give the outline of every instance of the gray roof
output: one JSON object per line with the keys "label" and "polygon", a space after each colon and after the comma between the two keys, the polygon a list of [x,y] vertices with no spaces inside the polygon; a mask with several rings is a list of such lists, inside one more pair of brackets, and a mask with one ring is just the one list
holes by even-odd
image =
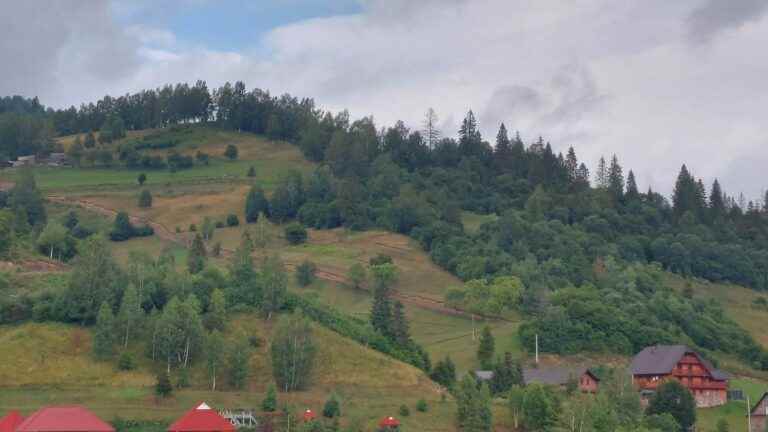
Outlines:
{"label": "gray roof", "polygon": [[709,371],[713,378],[720,380],[726,380],[730,377],[725,373],[715,368],[712,364],[699,354],[685,345],[656,345],[645,348],[633,358],[631,368],[633,375],[660,375],[669,374],[686,353],[692,353],[698,357],[706,369]]}
{"label": "gray roof", "polygon": [[540,367],[536,368],[523,368],[523,380],[526,385],[535,382],[551,385],[564,385],[573,377],[577,379],[587,372],[591,376],[596,380],[600,381],[595,375],[591,373],[587,367]]}
{"label": "gray roof", "polygon": [[750,413],[754,416],[768,416],[768,405],[766,405],[766,411],[764,412],[758,410],[761,406],[761,405],[766,398],[768,398],[768,392],[765,392],[763,395],[751,409]]}
{"label": "gray roof", "polygon": [[474,373],[477,379],[479,379],[483,381],[487,381],[492,379],[494,375],[494,371],[484,370],[476,370],[478,371],[474,371]]}

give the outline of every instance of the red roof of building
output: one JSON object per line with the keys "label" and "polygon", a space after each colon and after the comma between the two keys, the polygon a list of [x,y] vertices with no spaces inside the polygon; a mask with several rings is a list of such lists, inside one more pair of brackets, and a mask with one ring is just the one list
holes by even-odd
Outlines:
{"label": "red roof of building", "polygon": [[380,427],[395,427],[400,425],[399,421],[393,417],[389,416],[381,420],[379,424]]}
{"label": "red roof of building", "polygon": [[310,409],[308,409],[304,411],[303,416],[304,421],[311,421],[315,419],[316,418],[316,414]]}
{"label": "red roof of building", "polygon": [[16,428],[15,432],[113,432],[116,430],[112,426],[103,421],[90,411],[82,406],[53,406],[42,408],[28,417]]}
{"label": "red roof of building", "polygon": [[169,432],[235,432],[235,427],[229,421],[220,415],[213,409],[204,402],[203,401],[167,428]]}
{"label": "red roof of building", "polygon": [[9,411],[4,417],[0,418],[0,432],[15,432],[17,427],[22,423],[24,419],[18,411]]}

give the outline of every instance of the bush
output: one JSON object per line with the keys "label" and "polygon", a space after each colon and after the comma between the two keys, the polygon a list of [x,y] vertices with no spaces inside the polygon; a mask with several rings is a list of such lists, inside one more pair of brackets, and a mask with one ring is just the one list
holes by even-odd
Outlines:
{"label": "bush", "polygon": [[326,402],[323,409],[323,416],[327,418],[335,418],[341,416],[340,403],[339,399],[336,394],[332,394]]}
{"label": "bush", "polygon": [[118,369],[122,371],[129,371],[134,370],[136,366],[133,356],[128,352],[123,352],[120,356],[118,360]]}
{"label": "bush", "polygon": [[196,224],[192,223],[191,225],[190,223],[189,230],[191,232],[197,232],[197,228]]}
{"label": "bush", "polygon": [[152,206],[153,198],[150,191],[146,189],[144,189],[140,194],[138,200],[138,207],[141,208],[151,208]]}
{"label": "bush", "polygon": [[247,172],[247,177],[251,177],[252,178],[256,176],[256,172],[254,166],[250,166]]}
{"label": "bush", "polygon": [[276,388],[274,384],[270,384],[268,388],[267,393],[265,397],[262,402],[261,407],[263,411],[268,412],[275,412],[277,408],[277,393]]}
{"label": "bush", "polygon": [[315,275],[316,271],[316,265],[308,260],[304,260],[297,268],[296,273],[296,279],[299,285],[303,287],[307,286],[313,283],[316,277]]}
{"label": "bush", "polygon": [[220,242],[215,242],[217,243],[214,243],[211,249],[211,256],[215,257],[219,257],[221,254],[222,247]]}
{"label": "bush", "polygon": [[384,254],[377,254],[377,255],[369,259],[369,264],[370,266],[374,266],[386,264],[392,264],[393,262],[392,257],[388,255]]}
{"label": "bush", "polygon": [[307,232],[303,225],[294,222],[287,225],[284,230],[285,235],[286,239],[290,244],[295,245],[301,244],[306,242],[307,238]]}
{"label": "bush", "polygon": [[399,411],[400,416],[404,417],[408,417],[410,414],[410,410],[408,406],[403,404],[403,405],[400,406]]}
{"label": "bush", "polygon": [[172,394],[173,390],[171,383],[170,378],[167,372],[163,371],[157,376],[156,381],[155,390],[155,394],[160,397],[165,398],[169,397]]}
{"label": "bush", "polygon": [[234,160],[238,158],[238,150],[236,146],[231,144],[226,147],[224,154],[224,156],[231,160]]}
{"label": "bush", "polygon": [[226,218],[226,226],[231,227],[238,226],[239,224],[239,219],[237,215],[233,214],[229,214]]}
{"label": "bush", "polygon": [[260,348],[263,342],[262,339],[258,336],[254,335],[252,335],[248,337],[249,345],[254,348]]}
{"label": "bush", "polygon": [[147,178],[146,174],[144,173],[138,174],[137,181],[140,186],[142,185],[146,182]]}
{"label": "bush", "polygon": [[223,228],[226,226],[224,221],[216,221],[214,224],[214,225],[216,229]]}
{"label": "bush", "polygon": [[417,403],[416,408],[419,412],[427,412],[428,410],[428,405],[426,401],[424,399],[420,399]]}

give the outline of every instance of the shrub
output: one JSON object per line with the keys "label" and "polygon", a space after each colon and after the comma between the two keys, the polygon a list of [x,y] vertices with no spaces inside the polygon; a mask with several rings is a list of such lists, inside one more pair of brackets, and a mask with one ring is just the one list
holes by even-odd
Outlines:
{"label": "shrub", "polygon": [[145,173],[140,173],[137,178],[137,181],[140,186],[141,186],[146,182],[147,178],[147,177]]}
{"label": "shrub", "polygon": [[221,254],[222,247],[220,242],[215,242],[217,243],[214,243],[211,249],[211,255],[214,257],[219,257]]}
{"label": "shrub", "polygon": [[224,221],[216,221],[214,224],[215,228],[219,229],[220,228],[224,228],[226,226]]}
{"label": "shrub", "polygon": [[285,235],[286,239],[290,244],[295,245],[301,244],[306,242],[307,238],[307,232],[303,225],[294,222],[287,225],[284,230]]}
{"label": "shrub", "polygon": [[417,403],[416,408],[419,412],[427,412],[428,410],[428,405],[426,401],[424,399],[420,399]]}
{"label": "shrub", "polygon": [[339,399],[334,392],[325,403],[323,410],[323,416],[327,418],[335,418],[341,416],[340,403]]}
{"label": "shrub", "polygon": [[231,227],[238,226],[239,224],[239,219],[237,215],[233,214],[229,214],[226,218],[226,226]]}
{"label": "shrub", "polygon": [[134,370],[136,366],[133,356],[128,352],[123,352],[120,356],[118,360],[118,369],[122,371],[129,371]]}
{"label": "shrub", "polygon": [[262,410],[266,412],[275,412],[277,408],[277,395],[276,388],[274,384],[270,384],[268,388],[267,393],[261,405]]}
{"label": "shrub", "polygon": [[178,377],[177,380],[176,387],[180,389],[190,387],[191,383],[190,382],[189,370],[185,367],[179,369]]}
{"label": "shrub", "polygon": [[316,266],[312,261],[305,260],[297,267],[296,274],[296,279],[299,285],[303,287],[307,286],[313,283],[316,277],[315,275],[316,271]]}
{"label": "shrub", "polygon": [[152,206],[153,199],[150,191],[146,189],[144,189],[140,194],[138,200],[138,207],[141,208],[151,208]]}
{"label": "shrub", "polygon": [[252,178],[256,176],[256,172],[254,166],[250,166],[247,172],[247,177],[251,177]]}
{"label": "shrub", "polygon": [[167,372],[163,371],[157,376],[156,381],[155,390],[155,394],[160,397],[165,398],[169,397],[172,394],[173,390],[171,383],[170,378]]}
{"label": "shrub", "polygon": [[403,417],[408,417],[410,414],[410,410],[408,406],[404,404],[400,406],[399,410],[399,414]]}
{"label": "shrub", "polygon": [[197,228],[196,224],[192,223],[191,225],[190,223],[189,230],[191,232],[197,232]]}
{"label": "shrub", "polygon": [[254,348],[260,348],[263,342],[262,339],[258,336],[254,335],[252,335],[248,337],[249,345]]}
{"label": "shrub", "polygon": [[231,144],[226,147],[224,154],[224,156],[231,160],[234,160],[238,158],[238,150],[236,146]]}
{"label": "shrub", "polygon": [[377,254],[377,255],[369,259],[369,265],[371,266],[375,266],[385,264],[392,264],[393,262],[392,257],[388,255],[384,254]]}

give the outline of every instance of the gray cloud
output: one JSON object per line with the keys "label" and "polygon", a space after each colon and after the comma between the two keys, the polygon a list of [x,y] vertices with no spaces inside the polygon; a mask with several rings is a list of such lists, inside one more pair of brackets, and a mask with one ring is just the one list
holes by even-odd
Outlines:
{"label": "gray cloud", "polygon": [[95,96],[94,89],[103,94],[105,87],[130,75],[139,67],[136,41],[126,36],[125,31],[113,22],[107,2],[85,2],[74,0],[57,0],[43,3],[30,1],[10,1],[2,3],[3,12],[0,16],[0,55],[4,60],[0,69],[0,94],[40,95],[47,104],[58,104],[78,93],[88,99]]}
{"label": "gray cloud", "polygon": [[762,0],[706,0],[703,4],[694,10],[690,15],[688,20],[689,30],[689,35],[692,41],[699,43],[708,42],[719,33],[731,29],[737,29],[748,22],[758,20],[768,9],[768,1]]}

